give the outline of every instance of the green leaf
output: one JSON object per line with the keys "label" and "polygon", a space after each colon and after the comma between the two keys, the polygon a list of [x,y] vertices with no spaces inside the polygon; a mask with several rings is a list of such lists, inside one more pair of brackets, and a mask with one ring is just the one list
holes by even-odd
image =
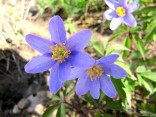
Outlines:
{"label": "green leaf", "polygon": [[143,79],[141,75],[137,74],[138,82],[139,80],[139,85],[142,86],[143,85],[144,86],[146,90],[150,92],[150,94],[154,93],[154,88],[152,83],[145,79]]}
{"label": "green leaf", "polygon": [[125,93],[124,89],[123,91],[124,86],[120,79],[117,80],[117,79],[112,78],[113,84],[114,84],[117,91],[119,95],[122,99],[123,100],[125,100],[126,96]]}
{"label": "green leaf", "polygon": [[137,73],[141,73],[147,71],[145,67],[146,66],[138,66],[136,70]]}
{"label": "green leaf", "polygon": [[143,78],[138,74],[137,75],[138,80],[140,87],[143,83],[142,84],[143,80],[142,82]]}
{"label": "green leaf", "polygon": [[47,109],[46,110],[43,114],[42,117],[52,117],[53,112],[58,108],[60,104],[57,104],[53,105]]}
{"label": "green leaf", "polygon": [[87,101],[96,107],[98,107],[98,103],[94,100],[96,99],[93,99],[91,95],[89,94],[91,93],[87,93],[84,97]]}
{"label": "green leaf", "polygon": [[155,25],[153,26],[152,26],[150,30],[147,34],[145,38],[146,38],[146,43],[147,43],[152,39],[154,34],[155,34],[156,30],[156,25]]}
{"label": "green leaf", "polygon": [[150,11],[155,11],[156,9],[156,7],[154,6],[147,6],[143,8],[139,11],[142,13],[146,13]]}
{"label": "green leaf", "polygon": [[156,34],[153,35],[153,39],[156,43]]}
{"label": "green leaf", "polygon": [[75,85],[70,91],[66,93],[66,96],[69,96],[75,92]]}
{"label": "green leaf", "polygon": [[[129,37],[126,37],[124,41],[124,46],[129,49],[130,49],[131,45],[131,42]],[[127,56],[128,54],[128,52],[127,51],[123,51],[122,56],[123,58]]]}
{"label": "green leaf", "polygon": [[114,48],[115,47],[111,46],[107,48],[105,55],[108,55],[112,53],[113,51],[114,53]]}
{"label": "green leaf", "polygon": [[66,117],[65,105],[62,103],[59,108],[57,112],[56,117]]}
{"label": "green leaf", "polygon": [[107,100],[105,107],[110,109],[123,111],[121,101],[112,101],[108,103],[108,102]]}
{"label": "green leaf", "polygon": [[59,101],[60,99],[60,97],[56,95],[53,95],[52,97],[53,101]]}
{"label": "green leaf", "polygon": [[120,31],[116,33],[115,33],[110,37],[109,42],[115,39],[124,33],[128,31]]}
{"label": "green leaf", "polygon": [[103,50],[100,44],[99,43],[95,43],[93,46],[94,49],[102,56],[104,56]]}
{"label": "green leaf", "polygon": [[138,84],[138,82],[134,82],[133,80],[127,78],[127,79],[123,81],[123,85],[126,86],[122,89],[125,91],[126,97],[126,103],[125,104],[127,108],[124,110],[127,110],[131,108],[132,104],[131,99],[132,101],[132,93],[135,89],[135,88]]}
{"label": "green leaf", "polygon": [[102,117],[102,116],[100,112],[96,112],[95,117]]}
{"label": "green leaf", "polygon": [[139,50],[141,54],[145,61],[144,48],[143,41],[136,35],[133,36],[134,40],[134,41],[137,46],[137,47]]}
{"label": "green leaf", "polygon": [[142,79],[142,82],[147,91],[151,92],[149,93],[152,94],[154,90],[154,88],[151,82],[148,81],[144,79],[143,81]]}
{"label": "green leaf", "polygon": [[[110,53],[115,50],[122,50],[129,51],[131,50],[124,45],[116,44],[115,44],[111,46],[110,46],[107,51],[107,54]],[[110,51],[111,52],[108,51],[109,49]]]}
{"label": "green leaf", "polygon": [[103,117],[114,117],[114,115],[106,113],[105,112]]}
{"label": "green leaf", "polygon": [[143,110],[141,110],[140,113],[145,117],[156,117],[156,113],[153,113],[149,111]]}
{"label": "green leaf", "polygon": [[102,102],[105,95],[100,89],[100,96],[98,100],[98,103]]}
{"label": "green leaf", "polygon": [[152,72],[148,71],[150,72],[144,72],[140,74],[142,76],[149,79],[150,80],[154,81],[155,83],[156,81],[156,72]]}
{"label": "green leaf", "polygon": [[115,63],[123,68],[124,68],[124,69],[132,80],[137,80],[135,76],[133,74],[130,68],[130,65],[127,63],[123,63],[125,62],[121,59],[123,58],[119,58],[119,61],[115,62]]}
{"label": "green leaf", "polygon": [[97,40],[93,38],[91,38],[91,42],[93,43],[93,48],[102,56],[104,56],[103,49],[99,42],[97,42]]}

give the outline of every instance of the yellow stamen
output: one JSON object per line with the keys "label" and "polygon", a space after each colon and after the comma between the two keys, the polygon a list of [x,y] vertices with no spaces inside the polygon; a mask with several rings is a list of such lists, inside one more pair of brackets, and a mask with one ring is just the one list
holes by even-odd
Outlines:
{"label": "yellow stamen", "polygon": [[123,7],[117,7],[116,12],[118,16],[122,17],[126,15],[126,9]]}
{"label": "yellow stamen", "polygon": [[62,63],[63,62],[64,62],[66,58],[68,58],[70,53],[72,52],[66,48],[68,47],[64,46],[66,45],[62,43],[58,44],[54,44],[56,45],[50,47],[51,49],[52,55],[52,59],[55,60],[56,60]]}
{"label": "yellow stamen", "polygon": [[88,77],[89,76],[92,81],[96,80],[98,78],[103,75],[104,71],[103,70],[100,66],[96,65],[92,66],[94,67],[88,69],[87,72]]}

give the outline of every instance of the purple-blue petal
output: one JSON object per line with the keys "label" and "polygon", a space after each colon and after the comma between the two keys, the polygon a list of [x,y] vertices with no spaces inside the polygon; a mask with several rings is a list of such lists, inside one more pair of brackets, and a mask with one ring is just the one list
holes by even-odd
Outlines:
{"label": "purple-blue petal", "polygon": [[134,17],[131,13],[127,12],[126,16],[124,17],[123,18],[124,23],[128,26],[132,27],[136,27],[137,25],[136,19]]}
{"label": "purple-blue petal", "polygon": [[132,3],[128,4],[127,8],[129,10],[127,11],[131,13],[135,11],[139,8],[139,3],[137,2],[131,2]]}
{"label": "purple-blue petal", "polygon": [[71,67],[69,62],[64,62],[59,64],[58,72],[60,81],[64,83],[67,79],[68,81],[68,79],[70,75],[71,68],[69,67]]}
{"label": "purple-blue petal", "polygon": [[49,87],[50,91],[52,94],[56,94],[60,88],[61,88],[63,84],[60,80],[59,71],[59,63],[56,63],[51,70],[50,75]]}
{"label": "purple-blue petal", "polygon": [[104,74],[108,74],[112,76],[114,78],[119,79],[127,76],[127,74],[125,70],[119,66],[115,64],[113,64],[106,66],[102,66],[102,67],[104,70]]}
{"label": "purple-blue petal", "polygon": [[68,48],[72,51],[78,51],[82,50],[86,47],[89,42],[91,38],[91,34],[92,35],[90,30],[86,29],[87,30],[83,30],[77,33],[71,37],[67,40],[67,44]]}
{"label": "purple-blue petal", "polygon": [[129,0],[119,0],[119,5],[126,6],[127,6],[127,1]]}
{"label": "purple-blue petal", "polygon": [[26,40],[29,45],[34,49],[43,54],[48,53],[50,53],[50,47],[52,44],[52,42],[46,39],[42,38],[41,37],[30,34],[29,34],[27,35],[26,36]]}
{"label": "purple-blue petal", "polygon": [[100,85],[101,89],[107,96],[111,98],[115,98],[116,94],[116,90],[110,78],[109,79],[106,75],[102,75],[104,76],[100,77]]}
{"label": "purple-blue petal", "polygon": [[54,16],[50,19],[49,24],[49,33],[50,31],[52,41],[59,44],[60,42],[65,43],[66,41],[66,33],[65,29],[64,24],[60,16]]}
{"label": "purple-blue petal", "polygon": [[82,68],[89,68],[93,66],[95,62],[95,60],[88,54],[84,52],[78,51],[74,51],[70,54],[69,61],[70,62],[72,66]]}
{"label": "purple-blue petal", "polygon": [[89,89],[91,94],[94,99],[98,99],[100,95],[100,83],[99,79],[95,80],[96,81],[91,81],[91,79],[89,79]]}
{"label": "purple-blue petal", "polygon": [[77,78],[79,78],[79,77],[85,70],[86,69],[77,68],[79,67],[75,67],[71,69],[71,72],[69,77],[68,80],[73,80]]}
{"label": "purple-blue petal", "polygon": [[111,22],[110,25],[110,29],[113,30],[117,29],[121,24],[123,20],[122,17],[117,17],[119,18],[114,17]]}
{"label": "purple-blue petal", "polygon": [[42,72],[47,70],[53,66],[55,62],[53,61],[51,57],[46,56],[42,55],[44,56],[38,56],[34,58],[25,65],[25,71],[28,73],[37,73]]}
{"label": "purple-blue petal", "polygon": [[106,10],[103,14],[103,18],[108,19],[106,20],[110,20],[116,15],[115,10],[110,9]]}
{"label": "purple-blue petal", "polygon": [[118,6],[118,2],[114,0],[105,0],[105,2],[111,9],[115,10]]}
{"label": "purple-blue petal", "polygon": [[106,65],[111,64],[115,62],[119,56],[118,54],[111,54],[107,56],[105,56],[103,57],[98,60],[97,59],[97,64],[102,64]]}
{"label": "purple-blue petal", "polygon": [[77,82],[76,87],[76,94],[80,96],[86,94],[88,92],[89,88],[89,78],[87,74],[85,73],[83,74],[81,74]]}

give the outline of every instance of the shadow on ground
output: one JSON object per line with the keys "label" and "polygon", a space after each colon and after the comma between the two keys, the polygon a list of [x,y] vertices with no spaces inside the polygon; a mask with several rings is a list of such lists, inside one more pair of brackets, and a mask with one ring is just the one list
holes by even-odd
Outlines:
{"label": "shadow on ground", "polygon": [[[23,116],[29,117],[30,115],[25,110],[26,107],[23,108],[19,111],[14,110],[16,104],[18,107],[18,103],[21,99],[26,98],[31,96],[34,97],[37,95],[37,92],[42,91],[47,91],[48,89],[46,78],[47,75],[49,75],[49,72],[45,72],[41,74],[37,74],[33,75],[31,74],[27,74],[24,70],[24,66],[27,62],[25,59],[20,56],[19,55],[15,50],[5,49],[7,50],[0,50],[0,117]],[[32,111],[33,114],[38,114],[36,113]]]}

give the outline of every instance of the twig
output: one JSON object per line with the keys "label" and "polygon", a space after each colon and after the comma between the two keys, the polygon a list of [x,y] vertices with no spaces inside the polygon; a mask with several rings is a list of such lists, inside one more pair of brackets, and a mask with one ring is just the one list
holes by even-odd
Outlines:
{"label": "twig", "polygon": [[87,116],[88,114],[84,112],[84,111],[77,107],[71,104],[64,100],[64,103],[68,105],[68,106],[73,108],[74,110],[75,108],[78,113],[82,113]]}
{"label": "twig", "polygon": [[28,15],[30,9],[34,0],[30,0],[29,4],[26,10],[25,17],[24,15],[24,19],[26,19]]}
{"label": "twig", "polygon": [[81,109],[71,104],[66,101],[63,102],[68,105],[70,109],[74,109],[79,113],[81,113],[85,115],[86,116],[88,116],[88,113],[92,113],[99,112],[99,111],[104,112],[103,109],[104,108],[100,106],[96,109]]}

